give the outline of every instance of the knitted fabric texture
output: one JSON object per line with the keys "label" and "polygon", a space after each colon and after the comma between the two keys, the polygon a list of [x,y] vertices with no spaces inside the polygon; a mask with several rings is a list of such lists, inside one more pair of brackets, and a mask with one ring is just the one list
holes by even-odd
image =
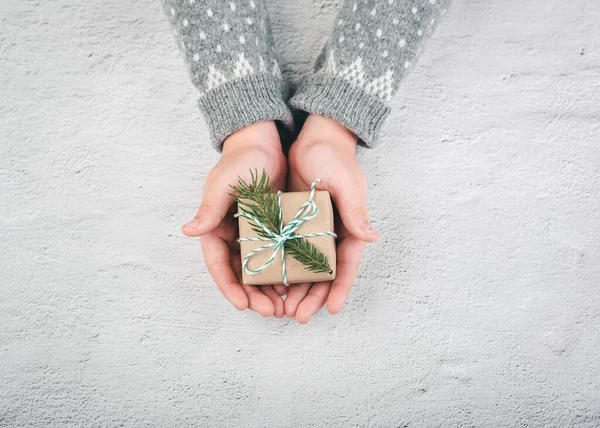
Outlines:
{"label": "knitted fabric texture", "polygon": [[378,141],[382,126],[390,110],[389,104],[397,90],[402,79],[415,62],[422,41],[433,29],[440,16],[446,12],[451,0],[347,0],[343,2],[331,35],[316,63],[314,73],[304,78],[298,90],[289,101],[274,48],[265,6],[261,0],[163,0],[164,8],[174,27],[176,36],[187,61],[194,85],[199,91],[199,104],[209,126],[215,146],[219,149],[227,135],[242,127],[261,120],[280,120],[290,126],[292,115],[289,107],[333,118],[356,134],[364,145],[371,147]]}
{"label": "knitted fabric texture", "polygon": [[371,1],[347,0],[343,4],[334,24],[333,32],[317,61],[314,73],[303,80],[299,90],[289,102],[292,107],[333,118],[356,134],[364,145],[371,147],[378,141],[382,126],[390,110],[389,104],[398,89],[400,82],[413,65],[423,39],[432,32],[435,24],[444,13],[449,5],[449,0],[383,0]]}
{"label": "knitted fabric texture", "polygon": [[259,121],[270,120],[280,120],[289,126],[292,122],[291,112],[285,101],[287,97],[287,88],[282,78],[280,66],[273,45],[269,22],[264,3],[259,0],[240,1],[208,0],[163,0],[163,8],[173,27],[178,44],[185,57],[192,81],[199,94],[199,104],[210,130],[214,146],[220,150],[225,138],[238,129]]}

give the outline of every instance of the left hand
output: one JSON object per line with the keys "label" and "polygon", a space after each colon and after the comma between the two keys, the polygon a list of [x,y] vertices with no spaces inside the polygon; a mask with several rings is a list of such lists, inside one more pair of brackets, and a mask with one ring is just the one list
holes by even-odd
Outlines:
{"label": "left hand", "polygon": [[285,305],[286,316],[295,317],[299,323],[305,323],[327,303],[327,309],[332,314],[339,313],[350,292],[359,264],[365,242],[373,242],[379,238],[378,232],[370,225],[367,210],[367,187],[366,180],[355,158],[357,137],[336,121],[322,116],[309,115],[297,140],[291,147],[288,158],[289,168],[288,191],[307,191],[315,178],[320,178],[321,182],[317,186],[317,190],[328,190],[339,211],[340,219],[336,219],[337,247],[337,273],[334,281],[291,285],[288,289]]}

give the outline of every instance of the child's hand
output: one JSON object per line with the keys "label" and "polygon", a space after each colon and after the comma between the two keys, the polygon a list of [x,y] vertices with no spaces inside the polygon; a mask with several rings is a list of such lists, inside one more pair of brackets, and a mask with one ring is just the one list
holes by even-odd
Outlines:
{"label": "child's hand", "polygon": [[274,122],[259,122],[239,130],[225,140],[221,157],[206,179],[202,203],[194,219],[181,228],[185,236],[200,237],[205,260],[210,273],[223,295],[239,310],[251,309],[265,316],[274,315],[281,318],[284,314],[284,304],[281,295],[285,294],[285,286],[248,286],[241,282],[241,263],[238,241],[238,221],[233,218],[231,210],[234,200],[229,194],[231,190],[230,185],[237,184],[238,175],[249,182],[250,176],[250,169],[265,170],[277,188],[282,190],[285,186],[286,174],[286,160],[281,148],[279,136]]}
{"label": "child's hand", "polygon": [[322,178],[316,189],[329,191],[342,219],[335,222],[338,236],[337,253],[337,275],[333,282],[294,285],[289,288],[285,302],[286,316],[295,317],[301,323],[306,323],[327,301],[327,310],[334,315],[339,312],[350,292],[363,250],[364,242],[373,242],[379,238],[379,234],[370,226],[367,210],[367,186],[365,178],[355,158],[357,137],[337,122],[331,119],[315,115],[309,115],[297,140],[290,149],[289,158],[290,173],[288,183],[288,191],[308,190],[312,181],[316,178]]}

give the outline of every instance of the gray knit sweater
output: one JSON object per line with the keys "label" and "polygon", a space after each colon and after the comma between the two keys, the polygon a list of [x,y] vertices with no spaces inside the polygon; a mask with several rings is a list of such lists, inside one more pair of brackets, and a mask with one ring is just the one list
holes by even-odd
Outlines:
{"label": "gray knit sweater", "polygon": [[317,61],[313,74],[305,78],[296,93],[289,99],[272,40],[267,12],[263,0],[163,0],[165,11],[173,26],[180,47],[184,53],[194,85],[199,90],[199,104],[209,127],[216,148],[220,149],[225,138],[234,131],[257,121],[276,120],[292,126],[292,108],[333,118],[356,134],[365,145],[372,146],[377,142],[381,127],[390,109],[389,105],[403,77],[413,64],[423,37],[431,32],[437,19],[444,14],[450,0],[345,0],[337,17],[332,34]]}

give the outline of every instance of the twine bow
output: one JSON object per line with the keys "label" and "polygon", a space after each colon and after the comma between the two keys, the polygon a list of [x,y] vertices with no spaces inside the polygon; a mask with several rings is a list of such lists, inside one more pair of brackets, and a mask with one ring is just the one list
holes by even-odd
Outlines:
{"label": "twine bow", "polygon": [[[269,237],[238,238],[238,242],[249,241],[260,241],[269,243],[262,246],[251,251],[244,257],[243,264],[243,271],[251,276],[259,273],[272,264],[279,250],[281,250],[282,271],[283,283],[288,286],[285,257],[285,242],[288,240],[324,236],[329,236],[338,237],[334,232],[324,232],[300,234],[295,234],[296,230],[305,222],[315,217],[317,213],[318,208],[314,200],[316,184],[320,182],[320,178],[312,181],[309,199],[299,209],[292,220],[284,226],[282,219],[281,191],[277,192],[278,215],[280,227],[280,231],[273,231],[267,227],[254,216],[244,211],[234,214],[234,217],[245,217],[253,222],[267,233]],[[273,247],[273,251],[268,260],[261,266],[255,269],[251,269],[247,266],[249,261],[255,254]]]}

